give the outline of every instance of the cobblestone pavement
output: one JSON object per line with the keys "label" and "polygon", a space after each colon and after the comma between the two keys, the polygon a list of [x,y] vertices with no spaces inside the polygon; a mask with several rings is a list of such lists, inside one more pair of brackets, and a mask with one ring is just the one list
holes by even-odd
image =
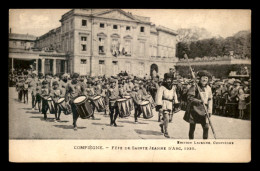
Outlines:
{"label": "cobblestone pavement", "polygon": [[[157,112],[153,111],[154,117],[150,119],[139,118],[139,124],[134,124],[133,110],[130,117],[126,118],[119,118],[118,116],[117,123],[118,127],[109,126],[110,120],[109,115],[104,115],[104,113],[95,113],[95,116],[102,120],[78,119],[78,130],[74,132],[72,124],[72,115],[65,115],[62,113],[60,122],[54,122],[54,115],[48,114],[47,122],[43,120],[43,115],[36,110],[31,109],[30,93],[29,96],[29,103],[25,104],[17,101],[17,93],[13,87],[9,89],[9,138],[12,139],[166,139],[160,131]],[[216,134],[218,139],[251,139],[251,121],[231,118],[218,116],[213,115],[211,118],[213,123]],[[171,139],[188,139],[189,124],[183,120],[184,111],[180,111],[173,116],[173,122],[169,124],[169,128],[168,129]],[[200,125],[197,125],[195,132],[195,139],[202,139],[202,129]],[[210,139],[214,138],[210,129],[209,132],[209,137]]]}

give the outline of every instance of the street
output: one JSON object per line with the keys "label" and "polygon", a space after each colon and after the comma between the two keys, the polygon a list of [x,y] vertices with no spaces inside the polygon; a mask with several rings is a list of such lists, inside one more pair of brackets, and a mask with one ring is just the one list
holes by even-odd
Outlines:
{"label": "street", "polygon": [[[48,118],[47,121],[43,120],[43,115],[36,110],[31,110],[31,96],[29,92],[29,103],[27,104],[22,103],[17,100],[17,93],[14,87],[10,87],[9,90],[9,138],[12,139],[166,139],[160,130],[158,119],[158,114],[154,109],[153,114],[153,118],[149,119],[139,118],[139,124],[134,124],[134,110],[129,118],[119,118],[118,116],[117,123],[118,127],[110,126],[110,120],[109,115],[104,115],[104,112],[95,112],[95,117],[102,120],[83,119],[79,118],[77,123],[78,127],[77,131],[73,131],[72,120],[72,114],[68,115],[61,114],[61,122],[54,122],[54,115],[47,113]],[[211,118],[216,133],[217,139],[251,139],[251,121],[231,118],[213,115]],[[184,111],[181,111],[173,115],[173,120],[168,129],[171,139],[188,139],[189,124],[183,120]],[[202,139],[202,127],[198,124],[195,131],[194,139]],[[211,129],[209,131],[209,139],[214,139]]]}

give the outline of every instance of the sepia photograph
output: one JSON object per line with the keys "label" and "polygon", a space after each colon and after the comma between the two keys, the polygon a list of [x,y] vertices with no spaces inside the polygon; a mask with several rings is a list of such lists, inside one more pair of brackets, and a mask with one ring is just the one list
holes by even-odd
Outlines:
{"label": "sepia photograph", "polygon": [[[9,128],[9,160],[13,162],[250,162],[251,158],[251,9],[245,9],[95,9],[82,8],[84,9],[9,9],[9,54],[8,58]],[[118,154],[117,158],[110,157]]]}

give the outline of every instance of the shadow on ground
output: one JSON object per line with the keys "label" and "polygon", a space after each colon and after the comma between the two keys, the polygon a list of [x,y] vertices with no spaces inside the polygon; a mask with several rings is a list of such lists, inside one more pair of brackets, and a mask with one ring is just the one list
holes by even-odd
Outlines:
{"label": "shadow on ground", "polygon": [[31,110],[33,108],[22,108],[20,109],[27,110]]}
{"label": "shadow on ground", "polygon": [[110,126],[110,124],[97,123],[90,123],[93,125],[101,125]]}
{"label": "shadow on ground", "polygon": [[158,135],[159,136],[160,135],[161,137],[162,133],[158,131],[145,130],[135,129],[135,132],[139,134],[146,135]]}
{"label": "shadow on ground", "polygon": [[136,125],[139,124],[147,124],[149,123],[139,122],[137,124],[133,121],[123,121],[121,120],[117,122],[127,123],[134,124]]}
{"label": "shadow on ground", "polygon": [[43,116],[32,116],[29,118],[43,118]]}
{"label": "shadow on ground", "polygon": [[40,114],[40,112],[38,111],[26,111],[26,113],[35,114]]}
{"label": "shadow on ground", "polygon": [[[73,125],[53,125],[54,127],[66,129],[73,129],[74,128]],[[79,129],[86,129],[86,127],[76,127]]]}

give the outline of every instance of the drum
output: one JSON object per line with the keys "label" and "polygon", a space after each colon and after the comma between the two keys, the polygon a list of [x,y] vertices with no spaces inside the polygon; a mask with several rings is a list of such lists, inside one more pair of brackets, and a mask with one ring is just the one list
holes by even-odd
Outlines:
{"label": "drum", "polygon": [[47,100],[48,104],[48,106],[50,114],[55,114],[55,110],[54,103],[51,97],[50,96]]}
{"label": "drum", "polygon": [[98,112],[101,112],[105,110],[105,103],[104,98],[100,96],[97,96],[92,99],[94,100],[92,100]]}
{"label": "drum", "polygon": [[86,96],[80,96],[76,98],[73,102],[75,104],[76,108],[77,111],[79,115],[82,119],[86,119],[92,116],[93,115],[93,111],[91,105],[88,101]]}
{"label": "drum", "polygon": [[70,114],[67,109],[67,104],[66,106],[65,98],[60,98],[57,102],[58,105],[61,110],[62,111],[63,111],[65,115]]}
{"label": "drum", "polygon": [[143,114],[143,116],[145,119],[149,119],[153,117],[153,115],[151,105],[149,101],[143,101],[142,103],[141,101],[140,107]]}
{"label": "drum", "polygon": [[151,95],[148,97],[149,103],[150,101],[151,108],[155,108],[155,103],[152,96]]}
{"label": "drum", "polygon": [[129,110],[127,108],[127,99],[119,99],[116,101],[119,113],[119,117],[123,118],[124,117],[128,117],[130,114]]}
{"label": "drum", "polygon": [[124,96],[125,99],[127,99],[127,105],[130,113],[134,108],[134,105],[133,100],[131,96]]}

